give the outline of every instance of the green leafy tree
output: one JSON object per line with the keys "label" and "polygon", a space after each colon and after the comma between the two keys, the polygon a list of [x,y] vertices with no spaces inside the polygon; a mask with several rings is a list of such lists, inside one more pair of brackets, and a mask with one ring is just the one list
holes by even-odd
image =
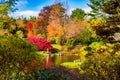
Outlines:
{"label": "green leafy tree", "polygon": [[8,29],[10,32],[14,33],[12,28],[10,28],[10,24],[14,24],[15,20],[9,17],[8,14],[9,13],[14,11],[17,9],[13,6],[15,6],[17,0],[9,0],[5,1],[7,0],[2,0],[0,3],[0,29]]}
{"label": "green leafy tree", "polygon": [[16,3],[17,0],[8,0],[6,1],[4,0],[0,2],[0,17],[4,17],[8,15],[9,12],[12,12],[16,10],[16,8],[14,7]]}
{"label": "green leafy tree", "polygon": [[71,18],[73,18],[77,20],[83,20],[85,16],[85,14],[86,14],[84,10],[78,8],[74,10],[73,9],[71,16]]}

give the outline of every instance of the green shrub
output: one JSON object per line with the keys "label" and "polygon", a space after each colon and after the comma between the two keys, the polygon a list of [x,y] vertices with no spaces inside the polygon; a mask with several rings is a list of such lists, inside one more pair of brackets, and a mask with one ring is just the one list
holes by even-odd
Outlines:
{"label": "green shrub", "polygon": [[99,41],[101,42],[92,42],[89,46],[89,47],[94,48],[99,48],[106,45],[105,44],[103,41]]}
{"label": "green shrub", "polygon": [[86,60],[82,63],[80,67],[81,71],[85,76],[86,74],[86,80],[88,79],[91,80],[120,80],[120,74],[119,76],[120,72],[120,59],[118,55],[119,55],[118,52],[120,51],[119,46],[120,48],[120,44],[118,43],[114,44],[110,44],[102,47],[100,47],[95,51],[94,51],[92,55],[86,56],[85,54],[86,59],[85,57]]}
{"label": "green shrub", "polygon": [[74,40],[70,43],[74,46],[78,44],[79,42],[80,44],[80,38]]}
{"label": "green shrub", "polygon": [[[0,79],[3,80],[8,80],[12,79],[10,80],[16,79],[21,77],[26,76],[27,73],[30,73],[30,70],[34,69],[32,68],[33,66],[31,63],[33,62],[37,62],[37,55],[35,53],[37,49],[32,45],[24,40],[20,38],[12,37],[4,36],[0,36]],[[25,68],[26,66],[28,70],[27,71],[26,73]],[[38,67],[34,67],[36,70],[37,68]]]}
{"label": "green shrub", "polygon": [[79,39],[81,43],[88,44],[90,44],[92,41],[93,37],[93,33],[87,28],[88,29],[83,30],[81,33],[80,39]]}
{"label": "green shrub", "polygon": [[82,62],[82,63],[86,60],[86,56],[88,53],[88,51],[86,49],[87,46],[84,46],[80,48],[80,62]]}
{"label": "green shrub", "polygon": [[83,30],[81,33],[80,37],[76,39],[73,41],[72,40],[72,45],[77,45],[78,43],[87,44],[88,45],[92,43],[93,42],[97,42],[104,41],[102,39],[96,36],[94,32],[87,28],[88,29]]}

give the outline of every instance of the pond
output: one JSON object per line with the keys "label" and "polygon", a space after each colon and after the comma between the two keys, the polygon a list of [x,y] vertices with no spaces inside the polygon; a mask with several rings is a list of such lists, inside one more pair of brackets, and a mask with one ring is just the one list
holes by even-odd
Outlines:
{"label": "pond", "polygon": [[44,62],[43,66],[45,67],[58,66],[62,63],[67,62],[73,62],[75,60],[81,58],[79,56],[75,55],[61,55],[63,56],[57,55],[47,55],[44,60]]}

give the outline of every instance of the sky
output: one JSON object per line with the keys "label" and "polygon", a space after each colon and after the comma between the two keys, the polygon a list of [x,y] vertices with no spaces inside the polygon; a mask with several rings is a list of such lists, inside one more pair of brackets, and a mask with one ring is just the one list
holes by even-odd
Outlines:
{"label": "sky", "polygon": [[37,18],[38,14],[43,7],[52,5],[53,4],[56,2],[62,1],[60,2],[65,3],[66,3],[66,4],[68,8],[68,14],[71,14],[72,10],[76,9],[77,8],[83,9],[85,12],[89,12],[91,10],[87,5],[88,2],[89,4],[89,0],[18,0],[17,5],[15,6],[18,10],[13,13],[10,13],[9,15],[15,18],[22,17],[30,18],[28,17],[32,16],[36,16]]}

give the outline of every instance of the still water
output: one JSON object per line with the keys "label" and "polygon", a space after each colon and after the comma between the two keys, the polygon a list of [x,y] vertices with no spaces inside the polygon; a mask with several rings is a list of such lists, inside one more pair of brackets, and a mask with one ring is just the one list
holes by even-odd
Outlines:
{"label": "still water", "polygon": [[56,55],[48,55],[44,58],[44,62],[43,66],[45,67],[58,66],[62,63],[65,62],[72,62],[77,59],[79,59],[79,56],[73,55],[62,55],[64,56]]}

